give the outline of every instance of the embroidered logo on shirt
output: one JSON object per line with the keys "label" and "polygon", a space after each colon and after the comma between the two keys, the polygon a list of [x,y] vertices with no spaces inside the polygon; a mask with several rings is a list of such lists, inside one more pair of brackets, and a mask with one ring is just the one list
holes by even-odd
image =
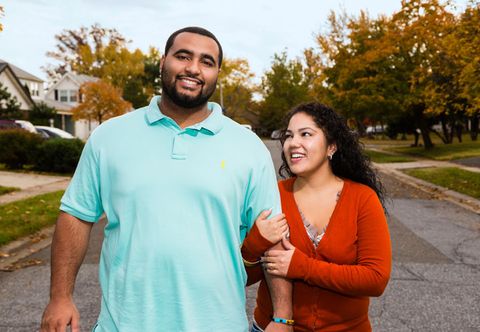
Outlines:
{"label": "embroidered logo on shirt", "polygon": [[227,161],[223,160],[222,159],[220,167],[223,169],[225,169],[226,163],[226,162]]}

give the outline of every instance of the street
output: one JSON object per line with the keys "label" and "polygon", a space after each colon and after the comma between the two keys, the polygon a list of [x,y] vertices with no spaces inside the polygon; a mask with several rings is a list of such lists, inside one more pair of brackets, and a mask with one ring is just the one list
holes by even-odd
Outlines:
{"label": "street", "polygon": [[[374,331],[480,331],[480,215],[446,201],[438,200],[433,196],[401,182],[389,175],[381,175],[390,197],[388,205],[388,218],[393,250],[393,268],[390,282],[384,294],[379,298],[372,299],[370,313]],[[11,272],[0,272],[0,331],[33,331],[38,329],[42,312],[48,300],[49,274],[49,247],[23,260],[36,264]],[[96,320],[99,308],[100,293],[98,285],[97,266],[101,244],[103,223],[94,226],[89,251],[78,276],[75,291],[75,300],[81,315],[83,332],[89,330]],[[278,141],[266,141],[278,170],[280,159]],[[251,314],[254,306],[256,286],[247,289],[247,311]]]}

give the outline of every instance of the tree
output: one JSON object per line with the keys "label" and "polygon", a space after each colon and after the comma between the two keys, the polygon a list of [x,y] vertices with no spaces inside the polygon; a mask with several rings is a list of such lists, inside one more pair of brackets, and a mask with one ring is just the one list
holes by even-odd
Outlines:
{"label": "tree", "polygon": [[54,119],[57,112],[55,108],[50,107],[46,104],[43,102],[41,102],[35,105],[29,113],[29,121],[36,125],[49,125],[50,123],[49,124],[50,119]]}
{"label": "tree", "polygon": [[47,73],[50,78],[54,80],[60,76],[68,72],[73,72],[95,76],[100,68],[104,65],[106,56],[127,46],[127,40],[115,29],[102,28],[99,24],[95,24],[88,28],[83,26],[76,30],[63,30],[60,34],[54,35],[57,42],[55,51],[47,52],[47,56],[52,58],[60,62],[56,65],[47,67]]}
{"label": "tree", "polygon": [[144,55],[142,53],[143,71],[141,74],[133,75],[129,75],[127,80],[123,88],[123,98],[128,101],[131,102],[134,108],[138,108],[146,105],[152,96],[159,93],[161,89],[161,84],[159,68],[160,66],[161,55],[158,49],[150,46],[149,53]]}
{"label": "tree", "polygon": [[458,76],[458,80],[461,91],[461,96],[466,99],[467,103],[466,115],[470,118],[471,126],[470,133],[472,140],[477,140],[479,127],[480,107],[480,83],[478,79],[480,75],[480,3],[477,1],[471,1],[465,12],[461,15],[454,34],[454,41],[456,41],[451,49],[452,55],[457,57],[461,64],[461,70]]}
{"label": "tree", "polygon": [[0,85],[0,119],[17,119],[22,117],[22,113],[20,109],[20,103],[18,102],[16,97],[11,95],[8,91],[6,87],[5,88],[1,82]]}
{"label": "tree", "polygon": [[242,123],[249,122],[247,113],[252,112],[253,104],[253,92],[255,88],[252,82],[254,75],[251,71],[247,59],[234,59],[224,58],[222,64],[222,70],[220,71],[217,83],[217,88],[212,98],[212,100],[222,104],[226,115],[235,120]]}
{"label": "tree", "polygon": [[262,79],[261,88],[260,92],[264,97],[259,106],[260,112],[260,123],[263,128],[269,131],[277,130],[282,124],[282,120],[286,113],[294,106],[309,99],[309,95],[308,82],[304,74],[304,69],[300,59],[288,60],[285,51],[280,54],[275,54],[273,60],[271,69],[265,73]]}
{"label": "tree", "polygon": [[322,79],[313,80],[312,90],[322,95],[330,104],[347,118],[354,119],[360,133],[364,133],[364,121],[385,123],[389,114],[398,112],[399,106],[397,99],[396,85],[384,74],[390,64],[382,54],[387,49],[378,47],[378,43],[385,35],[385,17],[380,17],[376,20],[369,19],[367,12],[361,12],[358,17],[350,17],[344,12],[338,15],[333,12],[328,16],[329,28],[325,33],[317,35],[317,43],[320,49],[320,54],[312,56],[314,49],[306,53],[308,67],[319,67],[313,72],[320,72]]}
{"label": "tree", "polygon": [[82,85],[80,91],[83,100],[78,106],[72,109],[72,112],[74,119],[96,120],[99,124],[108,119],[125,113],[132,109],[132,105],[121,98],[121,91],[110,84],[101,80],[94,82],[87,82]]}
{"label": "tree", "polygon": [[[4,15],[4,10],[3,6],[0,6],[0,17],[1,19]],[[3,25],[4,24],[0,23],[0,32],[4,31],[3,30]]]}
{"label": "tree", "polygon": [[159,64],[161,56],[159,51],[155,48],[151,47],[148,54],[144,54],[138,49],[131,51],[127,48],[128,41],[115,29],[107,29],[95,24],[89,28],[83,27],[77,30],[66,30],[55,36],[57,43],[55,51],[46,54],[60,63],[47,68],[47,73],[51,79],[55,79],[66,72],[74,72],[78,74],[85,74],[99,78],[123,90],[123,98],[129,101],[136,107],[144,106],[152,95],[159,91]]}

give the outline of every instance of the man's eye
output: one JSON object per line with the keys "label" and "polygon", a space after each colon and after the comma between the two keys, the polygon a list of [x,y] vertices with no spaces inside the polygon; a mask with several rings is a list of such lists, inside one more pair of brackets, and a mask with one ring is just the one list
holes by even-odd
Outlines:
{"label": "man's eye", "polygon": [[189,58],[187,56],[181,55],[177,55],[176,58],[180,60],[186,60]]}
{"label": "man's eye", "polygon": [[203,63],[209,67],[213,67],[215,65],[210,61],[208,60],[204,60]]}

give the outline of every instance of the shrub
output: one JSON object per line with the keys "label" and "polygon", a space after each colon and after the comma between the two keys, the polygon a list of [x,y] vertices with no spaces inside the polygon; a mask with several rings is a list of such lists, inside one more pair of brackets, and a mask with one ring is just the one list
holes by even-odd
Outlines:
{"label": "shrub", "polygon": [[42,171],[65,173],[73,173],[76,167],[80,157],[84,144],[80,139],[70,139],[56,138],[54,139],[47,140],[39,146],[35,165],[35,169]]}
{"label": "shrub", "polygon": [[0,162],[5,164],[6,167],[12,169],[21,169],[24,165],[33,163],[36,156],[37,149],[43,140],[39,135],[19,129],[0,130]]}

